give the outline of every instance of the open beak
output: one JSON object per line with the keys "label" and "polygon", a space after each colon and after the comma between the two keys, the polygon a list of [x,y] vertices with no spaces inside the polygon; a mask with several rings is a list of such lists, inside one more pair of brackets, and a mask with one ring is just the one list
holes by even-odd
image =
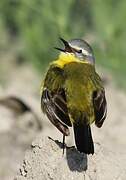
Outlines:
{"label": "open beak", "polygon": [[68,42],[62,38],[59,38],[63,43],[65,47],[64,49],[58,48],[56,47],[54,48],[63,52],[71,52],[69,53],[73,52],[73,50],[70,46]]}

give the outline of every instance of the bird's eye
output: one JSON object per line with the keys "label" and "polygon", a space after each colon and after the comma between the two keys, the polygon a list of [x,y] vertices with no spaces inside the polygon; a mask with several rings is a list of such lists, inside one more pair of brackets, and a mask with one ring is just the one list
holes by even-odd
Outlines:
{"label": "bird's eye", "polygon": [[82,53],[82,49],[81,49],[76,52],[81,53]]}

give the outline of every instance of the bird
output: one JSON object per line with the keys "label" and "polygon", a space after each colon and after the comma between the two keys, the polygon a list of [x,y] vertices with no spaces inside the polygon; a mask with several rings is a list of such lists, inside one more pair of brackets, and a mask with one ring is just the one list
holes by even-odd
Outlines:
{"label": "bird", "polygon": [[77,150],[81,153],[90,154],[94,155],[94,144],[91,131],[91,124],[94,123],[99,128],[102,126],[107,114],[107,104],[106,100],[105,91],[102,81],[95,69],[95,59],[93,51],[91,47],[85,40],[81,39],[74,39],[67,41],[61,37],[60,39],[65,47],[63,48],[56,47],[56,49],[60,51],[58,58],[52,62],[50,64],[41,87],[41,108],[51,122],[63,135],[63,152],[64,154],[65,142],[65,137],[70,135],[69,127],[73,127],[75,144]]}

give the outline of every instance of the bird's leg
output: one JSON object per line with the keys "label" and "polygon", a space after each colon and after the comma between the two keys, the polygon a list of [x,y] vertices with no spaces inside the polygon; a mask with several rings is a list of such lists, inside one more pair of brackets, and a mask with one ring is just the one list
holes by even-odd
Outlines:
{"label": "bird's leg", "polygon": [[63,155],[64,155],[65,143],[65,135],[63,133]]}

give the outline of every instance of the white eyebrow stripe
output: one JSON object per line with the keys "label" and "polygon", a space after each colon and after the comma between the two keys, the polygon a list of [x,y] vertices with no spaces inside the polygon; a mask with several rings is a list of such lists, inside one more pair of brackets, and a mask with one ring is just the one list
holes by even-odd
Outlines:
{"label": "white eyebrow stripe", "polygon": [[91,55],[87,50],[83,49],[82,48],[82,52],[84,55],[91,56]]}

